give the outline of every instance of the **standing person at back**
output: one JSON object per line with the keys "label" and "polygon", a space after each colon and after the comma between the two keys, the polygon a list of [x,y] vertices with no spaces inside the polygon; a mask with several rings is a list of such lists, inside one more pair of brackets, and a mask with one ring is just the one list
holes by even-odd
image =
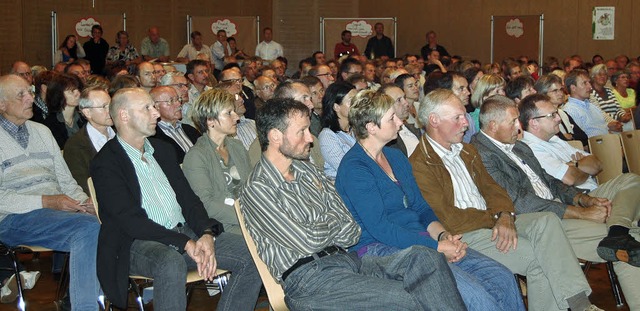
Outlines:
{"label": "standing person at back", "polygon": [[272,28],[266,27],[263,31],[263,41],[259,43],[256,47],[255,55],[263,59],[269,61],[274,60],[279,57],[283,56],[283,50],[282,46],[278,43],[272,40],[273,39]]}
{"label": "standing person at back", "polygon": [[103,73],[106,62],[106,57],[108,53],[110,47],[106,40],[102,39],[103,32],[103,28],[97,24],[92,26],[91,31],[91,38],[82,45],[86,55],[85,57],[90,63],[91,73],[102,75]]}

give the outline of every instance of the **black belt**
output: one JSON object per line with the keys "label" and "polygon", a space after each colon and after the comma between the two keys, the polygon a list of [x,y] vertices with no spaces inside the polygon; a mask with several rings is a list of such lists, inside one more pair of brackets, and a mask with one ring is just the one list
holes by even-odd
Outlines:
{"label": "black belt", "polygon": [[298,268],[314,260],[327,256],[337,254],[346,254],[347,252],[346,250],[338,246],[332,245],[334,246],[329,246],[318,252],[313,254],[312,256],[306,257],[300,259],[293,265],[281,275],[283,281],[294,271]]}

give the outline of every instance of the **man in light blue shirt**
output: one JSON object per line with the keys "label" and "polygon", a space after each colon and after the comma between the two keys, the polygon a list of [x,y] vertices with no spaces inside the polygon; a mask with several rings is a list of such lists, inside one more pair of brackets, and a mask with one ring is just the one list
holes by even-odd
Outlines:
{"label": "man in light blue shirt", "polygon": [[615,121],[607,123],[604,117],[603,111],[596,105],[590,102],[589,98],[592,88],[588,73],[583,70],[573,70],[566,75],[565,80],[565,85],[570,95],[568,102],[564,105],[564,111],[572,117],[577,125],[590,137],[607,134],[611,131],[618,132],[622,132],[622,123]]}

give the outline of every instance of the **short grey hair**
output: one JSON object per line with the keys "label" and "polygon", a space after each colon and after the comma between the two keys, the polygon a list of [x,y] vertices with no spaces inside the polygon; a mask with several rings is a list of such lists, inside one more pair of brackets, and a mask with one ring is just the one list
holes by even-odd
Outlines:
{"label": "short grey hair", "polygon": [[500,121],[504,119],[505,115],[505,111],[510,107],[517,108],[515,101],[505,96],[499,95],[493,95],[485,100],[483,104],[480,108],[479,119],[480,126],[484,131],[491,121]]}
{"label": "short grey hair", "polygon": [[423,128],[428,127],[429,119],[430,114],[438,113],[440,108],[448,99],[453,97],[456,98],[458,97],[452,91],[448,89],[441,89],[436,89],[427,94],[421,101],[419,107],[417,115],[418,116],[418,120]]}
{"label": "short grey hair", "polygon": [[172,83],[173,85],[173,79],[174,77],[183,76],[184,78],[184,74],[180,72],[168,72],[161,78],[160,83],[161,86],[170,86]]}
{"label": "short grey hair", "polygon": [[90,108],[88,107],[93,107],[94,103],[90,97],[91,92],[101,91],[108,95],[108,93],[104,88],[97,86],[92,86],[94,87],[89,87],[84,89],[81,93],[78,104],[79,108],[79,109]]}

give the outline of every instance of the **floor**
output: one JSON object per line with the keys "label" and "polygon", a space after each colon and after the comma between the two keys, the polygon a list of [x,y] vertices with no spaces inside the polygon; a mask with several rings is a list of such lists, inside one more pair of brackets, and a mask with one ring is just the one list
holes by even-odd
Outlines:
{"label": "floor", "polygon": [[[31,255],[22,255],[21,259],[29,271],[38,270],[43,273],[35,288],[25,291],[25,298],[27,302],[27,310],[32,311],[57,311],[56,304],[53,302],[55,298],[57,282],[53,279],[51,272],[51,257],[50,253],[41,253],[38,259],[33,259]],[[593,291],[593,293],[590,298],[593,303],[606,310],[629,310],[627,306],[617,308],[613,297],[606,272],[605,265],[596,265],[591,267],[588,278]],[[188,310],[213,310],[213,307],[218,303],[219,295],[210,298],[204,288],[195,288],[192,293],[191,299],[189,303]],[[255,310],[264,311],[268,311],[268,302],[266,296],[261,296]],[[17,310],[16,304],[0,304],[0,311],[8,310]],[[145,306],[145,310],[153,310],[152,304]],[[137,310],[131,302],[129,310]]]}

